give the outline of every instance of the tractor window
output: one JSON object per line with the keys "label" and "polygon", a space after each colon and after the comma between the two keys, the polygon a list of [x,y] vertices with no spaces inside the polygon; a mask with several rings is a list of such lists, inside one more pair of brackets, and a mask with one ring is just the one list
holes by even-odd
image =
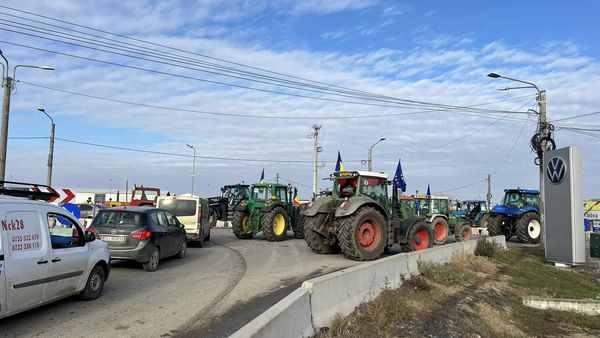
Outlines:
{"label": "tractor window", "polygon": [[143,195],[143,191],[139,190],[135,190],[134,192],[133,199],[136,200],[142,200]]}
{"label": "tractor window", "polygon": [[253,187],[252,190],[252,199],[258,201],[265,201],[269,199],[270,199],[269,189],[265,186],[260,186],[262,187]]}
{"label": "tractor window", "polygon": [[338,196],[343,197],[350,197],[355,195],[358,180],[356,179],[358,178],[346,178],[342,179],[339,179],[335,188]]}
{"label": "tractor window", "polygon": [[277,188],[276,191],[276,196],[278,200],[283,202],[287,202],[287,188]]}
{"label": "tractor window", "polygon": [[156,200],[156,199],[158,195],[158,191],[150,190],[146,190],[145,193],[147,200]]}
{"label": "tractor window", "polygon": [[487,204],[485,203],[480,203],[481,211],[486,212],[488,211]]}
{"label": "tractor window", "polygon": [[528,194],[526,194],[525,197],[525,204],[532,207],[539,208],[539,199],[538,195]]}
{"label": "tractor window", "polygon": [[375,199],[381,197],[387,197],[387,179],[371,178],[361,178],[362,183],[361,188],[361,193],[369,196]]}
{"label": "tractor window", "polygon": [[506,194],[503,201],[503,205],[514,208],[522,208],[525,204],[522,194],[521,194],[517,192],[511,192]]}

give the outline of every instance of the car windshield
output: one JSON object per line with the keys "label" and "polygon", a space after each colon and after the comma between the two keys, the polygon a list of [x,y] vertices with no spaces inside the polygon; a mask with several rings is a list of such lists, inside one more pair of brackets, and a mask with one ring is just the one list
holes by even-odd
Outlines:
{"label": "car windshield", "polygon": [[252,188],[252,199],[258,201],[265,201],[270,198],[269,194],[269,190],[268,187],[264,186],[256,186]]}
{"label": "car windshield", "polygon": [[92,226],[96,227],[105,226],[117,228],[141,228],[143,225],[143,216],[141,213],[129,211],[121,210],[103,210],[93,219]]}

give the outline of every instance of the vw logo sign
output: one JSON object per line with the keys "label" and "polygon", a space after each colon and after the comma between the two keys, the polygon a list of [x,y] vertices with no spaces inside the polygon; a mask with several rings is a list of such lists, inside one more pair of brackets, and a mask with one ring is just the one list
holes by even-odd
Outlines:
{"label": "vw logo sign", "polygon": [[565,161],[559,156],[554,157],[548,162],[546,170],[546,174],[550,182],[557,185],[563,181],[566,174],[567,167]]}
{"label": "vw logo sign", "polygon": [[117,232],[118,231],[114,228],[112,229],[111,230],[111,234],[116,234]]}

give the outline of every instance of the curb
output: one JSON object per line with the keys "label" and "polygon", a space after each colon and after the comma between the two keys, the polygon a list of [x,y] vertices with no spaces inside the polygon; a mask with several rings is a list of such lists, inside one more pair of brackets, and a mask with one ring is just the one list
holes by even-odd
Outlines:
{"label": "curb", "polygon": [[[443,264],[449,262],[455,252],[474,253],[478,240],[467,241],[443,245],[420,251],[398,254],[311,279],[304,282],[301,287],[283,299],[249,323],[234,333],[231,337],[241,338],[248,337],[309,337],[315,334],[314,327],[324,327],[329,326],[337,314],[347,315],[353,312],[356,307],[377,297],[384,288],[398,288],[410,277],[420,274],[419,267],[419,262],[429,262]],[[498,243],[506,248],[505,235],[485,238],[486,241],[492,241]]]}

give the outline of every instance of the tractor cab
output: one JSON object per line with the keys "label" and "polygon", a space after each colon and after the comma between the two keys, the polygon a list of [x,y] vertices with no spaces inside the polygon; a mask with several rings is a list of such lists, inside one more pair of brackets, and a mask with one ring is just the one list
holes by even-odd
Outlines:
{"label": "tractor cab", "polygon": [[464,200],[466,201],[459,202],[457,206],[457,210],[451,214],[452,216],[458,218],[476,218],[470,216],[476,216],[483,212],[484,213],[488,211],[487,205],[486,201],[482,200]]}
{"label": "tractor cab", "polygon": [[505,189],[505,195],[500,205],[497,205],[492,208],[492,212],[512,216],[519,216],[524,212],[535,210],[535,211],[539,210],[539,190],[521,189]]}
{"label": "tractor cab", "polygon": [[345,200],[354,197],[368,197],[377,201],[383,205],[388,206],[387,175],[379,173],[359,171],[340,171],[332,174],[330,178],[334,181],[332,196],[334,200]]}

